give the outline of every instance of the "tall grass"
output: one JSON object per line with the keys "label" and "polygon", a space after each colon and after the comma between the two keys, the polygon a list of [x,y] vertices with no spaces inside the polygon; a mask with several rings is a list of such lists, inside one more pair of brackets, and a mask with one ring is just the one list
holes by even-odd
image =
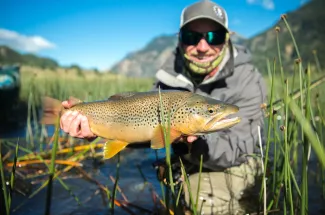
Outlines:
{"label": "tall grass", "polygon": [[[114,213],[116,207],[121,207],[127,214],[134,214],[131,209],[140,210],[142,214],[151,212],[138,205],[134,205],[126,200],[118,199],[116,194],[123,191],[118,186],[121,176],[118,169],[123,168],[118,158],[116,177],[111,191],[108,184],[103,184],[99,182],[82,169],[82,163],[86,158],[101,159],[101,153],[96,151],[101,149],[103,145],[100,138],[91,142],[71,138],[61,133],[56,125],[53,137],[49,136],[46,129],[38,124],[38,109],[41,105],[41,97],[45,95],[64,100],[71,96],[86,100],[94,100],[105,99],[114,93],[129,91],[146,91],[150,89],[153,83],[153,79],[135,79],[111,74],[85,73],[80,73],[70,70],[44,71],[28,67],[22,67],[22,89],[20,99],[28,103],[27,130],[26,139],[15,144],[15,140],[0,140],[0,145],[3,154],[7,150],[6,155],[1,154],[0,168],[2,189],[6,214],[16,210],[32,198],[43,189],[47,188],[47,200],[44,208],[45,214],[51,214],[52,190],[53,181],[57,180],[78,204],[82,205],[81,196],[75,196],[73,189],[66,184],[61,175],[75,169],[88,181],[97,185],[101,193],[103,203]],[[283,66],[280,36],[282,31],[278,26],[275,30],[276,38],[275,46],[279,49],[276,57],[267,60],[266,65],[269,76],[264,78],[268,84],[269,95],[266,111],[266,143],[262,159],[264,172],[262,177],[263,183],[260,190],[260,210],[265,210],[267,214],[273,211],[280,211],[284,214],[309,214],[311,209],[309,199],[313,195],[308,188],[311,183],[311,154],[315,155],[318,169],[314,173],[323,198],[325,201],[325,148],[324,141],[325,121],[323,108],[325,101],[323,95],[325,88],[322,84],[325,79],[319,79],[323,72],[315,50],[313,54],[316,62],[305,62],[300,56],[299,46],[296,42],[286,16],[281,16],[283,21],[291,36],[298,58],[293,63],[293,71]],[[160,107],[166,150],[166,159],[168,178],[170,186],[162,188],[162,198],[150,187],[155,205],[157,197],[159,203],[167,214],[183,214],[179,207],[180,190],[189,192],[192,214],[199,214],[199,190],[191,190],[185,167],[181,165],[184,181],[178,191],[174,188],[173,175],[171,168],[171,153],[169,134],[171,116],[162,101]],[[42,184],[24,201],[15,208],[11,208],[12,200],[12,193],[15,187],[15,170],[17,165],[29,165],[37,163],[39,170],[29,174],[28,178],[44,177]],[[142,173],[145,183],[150,184]],[[196,191],[196,199],[191,198]],[[202,169],[202,156],[201,158],[200,173]]]}
{"label": "tall grass", "polygon": [[[322,111],[314,104],[315,96],[320,90],[324,92],[324,86],[316,88],[315,92],[311,91],[311,79],[317,79],[322,75],[320,69],[319,62],[314,62],[319,70],[312,70],[308,62],[304,62],[300,55],[299,49],[294,36],[288,23],[286,15],[282,15],[281,18],[290,34],[298,57],[295,61],[295,70],[290,78],[289,72],[284,69],[281,56],[279,35],[282,31],[278,26],[275,30],[278,50],[278,55],[274,60],[274,66],[272,70],[268,66],[270,77],[270,98],[267,113],[268,113],[266,154],[269,154],[270,145],[273,144],[273,157],[267,156],[264,163],[266,167],[269,162],[273,162],[268,171],[272,173],[267,180],[268,199],[268,210],[280,209],[285,214],[309,214],[308,199],[311,195],[308,190],[310,171],[309,169],[311,153],[315,153],[317,160],[322,170],[320,175],[323,175],[325,164],[325,157],[324,142],[318,136],[324,132],[323,125],[321,130],[315,131],[317,123],[319,128],[319,120],[315,121],[315,109],[318,119]],[[273,105],[274,97],[275,94],[280,95],[278,99],[281,101],[282,105]],[[325,184],[323,180],[319,186],[324,188]],[[299,93],[293,91],[298,88]],[[296,79],[297,74],[299,78]],[[281,204],[278,203],[282,200]]]}
{"label": "tall grass", "polygon": [[28,101],[32,93],[34,98],[31,102],[37,106],[40,106],[40,98],[45,95],[53,97],[61,100],[66,99],[70,96],[73,96],[82,100],[90,100],[105,99],[116,93],[128,91],[145,91],[151,88],[154,80],[150,78],[135,78],[119,75],[107,73],[99,73],[87,72],[79,74],[73,70],[54,70],[44,71],[36,68],[24,66],[21,71],[22,88],[20,96],[21,100]]}

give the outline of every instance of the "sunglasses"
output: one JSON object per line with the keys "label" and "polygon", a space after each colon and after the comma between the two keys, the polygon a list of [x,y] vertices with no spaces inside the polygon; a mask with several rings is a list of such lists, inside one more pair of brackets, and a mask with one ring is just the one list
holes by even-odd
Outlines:
{"label": "sunglasses", "polygon": [[207,32],[203,33],[187,30],[181,30],[179,36],[181,42],[186,45],[197,45],[202,38],[204,38],[210,46],[211,45],[220,45],[224,43],[226,39],[226,31],[224,30],[220,30]]}

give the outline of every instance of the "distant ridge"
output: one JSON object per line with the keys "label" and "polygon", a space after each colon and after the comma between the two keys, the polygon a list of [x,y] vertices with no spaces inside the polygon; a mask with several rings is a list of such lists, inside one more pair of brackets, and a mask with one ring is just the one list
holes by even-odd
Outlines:
{"label": "distant ridge", "polygon": [[32,54],[21,54],[7,46],[0,46],[0,64],[21,64],[43,68],[48,68],[53,69],[59,67],[59,65],[55,60],[48,58],[40,57],[36,55]]}

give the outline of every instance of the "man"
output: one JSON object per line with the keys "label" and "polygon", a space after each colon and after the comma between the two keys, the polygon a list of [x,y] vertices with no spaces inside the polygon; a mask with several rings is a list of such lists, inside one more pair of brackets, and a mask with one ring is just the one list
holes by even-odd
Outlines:
{"label": "man", "polygon": [[[201,174],[198,211],[202,211],[206,214],[237,214],[242,210],[239,202],[256,183],[255,177],[260,176],[262,172],[260,164],[252,155],[260,152],[258,148],[259,139],[258,126],[263,130],[263,111],[260,106],[265,103],[266,93],[266,88],[262,77],[252,63],[250,53],[243,47],[233,45],[230,39],[230,33],[228,29],[228,19],[226,11],[219,5],[211,1],[200,1],[187,7],[182,11],[178,45],[173,54],[156,74],[157,81],[154,88],[187,90],[231,103],[240,107],[239,115],[242,119],[240,123],[229,129],[215,133],[197,137],[188,137],[187,141],[192,144],[190,153],[183,156],[189,164],[193,164],[197,167],[200,161],[200,155],[203,154],[203,165],[205,172]],[[61,117],[61,128],[72,136],[83,138],[84,137],[90,138],[94,136],[91,132],[86,118],[76,113],[67,113]],[[193,200],[195,201],[198,182],[198,172],[192,171],[189,177]],[[185,198],[188,205],[190,204],[188,192],[185,192]],[[68,107],[66,100],[63,104]],[[173,144],[176,148],[178,144]]]}

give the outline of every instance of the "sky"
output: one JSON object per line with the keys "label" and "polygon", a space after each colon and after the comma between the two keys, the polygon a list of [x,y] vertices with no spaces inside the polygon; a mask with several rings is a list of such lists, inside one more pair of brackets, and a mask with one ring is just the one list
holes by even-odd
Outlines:
{"label": "sky", "polygon": [[[181,12],[184,7],[195,2],[196,0],[76,0],[0,0],[0,45],[6,45],[22,53],[33,53],[41,56],[53,58],[61,65],[66,66],[73,64],[77,64],[85,68],[96,68],[100,70],[107,70],[129,53],[141,49],[155,37],[165,34],[175,34],[178,30]],[[215,2],[224,7],[228,14],[230,29],[247,38],[251,37],[269,28],[279,19],[281,14],[297,9],[308,0],[215,0]]]}

